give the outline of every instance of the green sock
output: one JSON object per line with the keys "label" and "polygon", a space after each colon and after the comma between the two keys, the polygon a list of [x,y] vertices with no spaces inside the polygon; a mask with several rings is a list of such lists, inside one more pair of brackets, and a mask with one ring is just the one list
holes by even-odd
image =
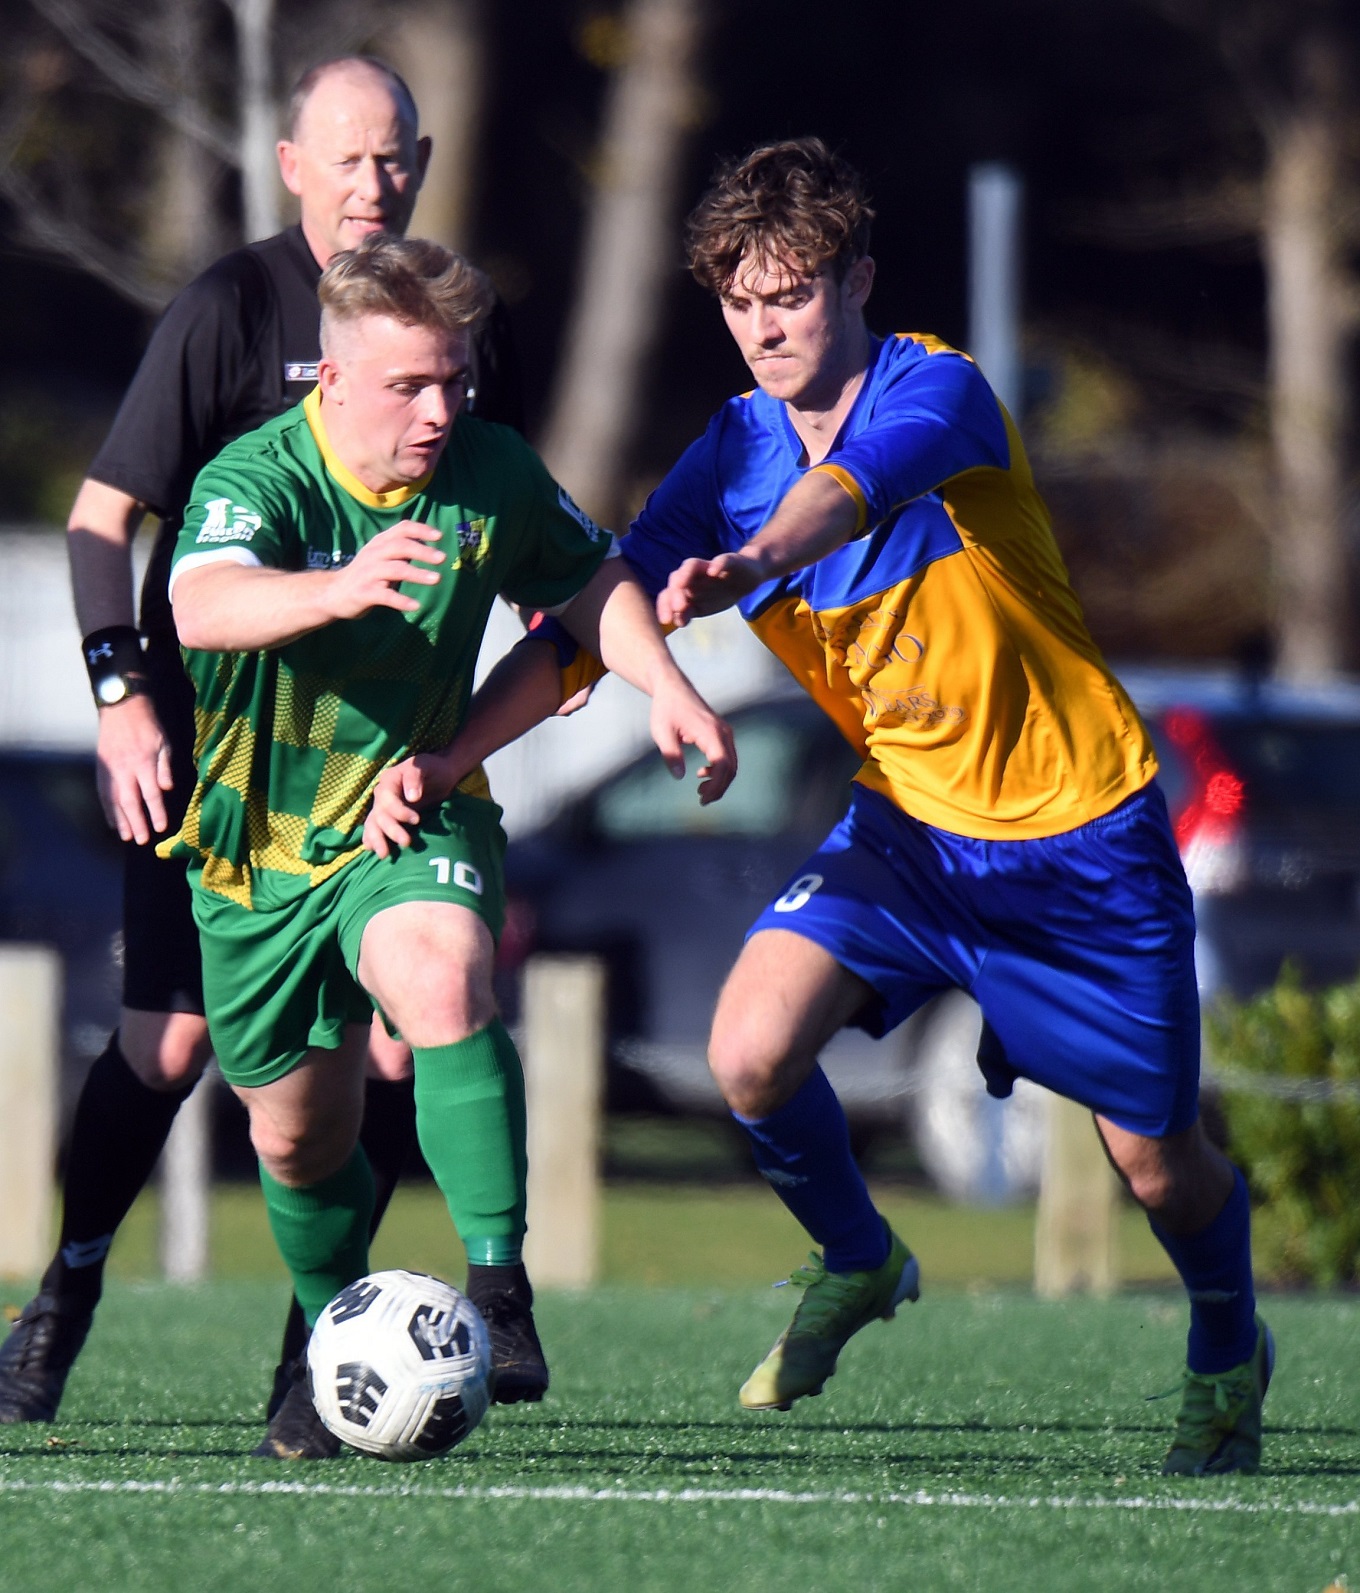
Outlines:
{"label": "green sock", "polygon": [[423,1155],[446,1200],[452,1219],[473,1264],[511,1264],[519,1260],[525,1226],[526,1118],[523,1074],[519,1056],[505,1027],[499,1019],[461,1042],[439,1047],[414,1049],[417,1134]]}
{"label": "green sock", "polygon": [[261,1163],[260,1176],[269,1222],[279,1250],[292,1276],[295,1292],[309,1326],[313,1326],[324,1307],[343,1287],[368,1273],[368,1237],[374,1195],[372,1174],[365,1152],[357,1145],[348,1162],[337,1172],[315,1184],[298,1188],[285,1186],[273,1178]]}

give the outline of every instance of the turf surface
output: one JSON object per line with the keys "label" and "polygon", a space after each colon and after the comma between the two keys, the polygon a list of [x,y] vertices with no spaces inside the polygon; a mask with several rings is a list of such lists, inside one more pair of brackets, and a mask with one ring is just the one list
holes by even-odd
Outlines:
{"label": "turf surface", "polygon": [[1269,1405],[1266,1470],[1257,1478],[1162,1480],[1156,1472],[1175,1404],[1145,1400],[1174,1383],[1183,1312],[1170,1293],[1046,1305],[1019,1291],[982,1295],[939,1291],[854,1340],[826,1394],[783,1415],[743,1416],[734,1388],[786,1319],[787,1292],[616,1288],[542,1298],[539,1318],[555,1377],[545,1404],[498,1411],[446,1460],[396,1468],[353,1455],[315,1466],[252,1461],[283,1292],[277,1284],[233,1280],[192,1288],[113,1283],[57,1424],[0,1430],[0,1585],[9,1593],[43,1590],[352,1590],[454,1587],[496,1593],[805,1589],[1176,1589],[1319,1593],[1347,1573],[1360,1588],[1360,1385],[1354,1373],[1360,1302],[1275,1296],[1266,1302],[1281,1354]]}

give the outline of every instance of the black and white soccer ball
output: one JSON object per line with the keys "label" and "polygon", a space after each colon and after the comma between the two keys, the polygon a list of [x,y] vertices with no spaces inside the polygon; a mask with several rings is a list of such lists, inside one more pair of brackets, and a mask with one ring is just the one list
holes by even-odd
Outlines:
{"label": "black and white soccer ball", "polygon": [[461,1442],[481,1421],[490,1403],[492,1362],[486,1326],[476,1307],[457,1289],[434,1276],[391,1269],[364,1277],[346,1287],[324,1308],[309,1339],[307,1361],[310,1392],[320,1418],[333,1434],[364,1453],[389,1461],[412,1461],[440,1456]]}

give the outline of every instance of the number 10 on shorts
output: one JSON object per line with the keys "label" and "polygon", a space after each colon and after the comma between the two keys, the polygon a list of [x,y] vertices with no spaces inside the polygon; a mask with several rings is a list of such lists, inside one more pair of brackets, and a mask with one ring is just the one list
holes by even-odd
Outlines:
{"label": "number 10 on shorts", "polygon": [[483,892],[482,880],[479,873],[473,866],[462,860],[452,861],[444,856],[429,859],[429,865],[435,872],[436,882],[440,885],[452,884],[480,897]]}

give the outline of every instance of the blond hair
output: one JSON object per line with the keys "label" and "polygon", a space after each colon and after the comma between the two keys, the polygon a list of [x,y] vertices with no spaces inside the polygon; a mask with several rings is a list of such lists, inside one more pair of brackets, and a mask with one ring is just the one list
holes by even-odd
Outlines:
{"label": "blond hair", "polygon": [[317,291],[321,306],[321,345],[328,352],[336,325],[371,316],[383,316],[404,324],[455,333],[471,330],[490,311],[493,293],[485,275],[461,256],[431,241],[374,233],[356,248],[336,255],[322,274]]}

